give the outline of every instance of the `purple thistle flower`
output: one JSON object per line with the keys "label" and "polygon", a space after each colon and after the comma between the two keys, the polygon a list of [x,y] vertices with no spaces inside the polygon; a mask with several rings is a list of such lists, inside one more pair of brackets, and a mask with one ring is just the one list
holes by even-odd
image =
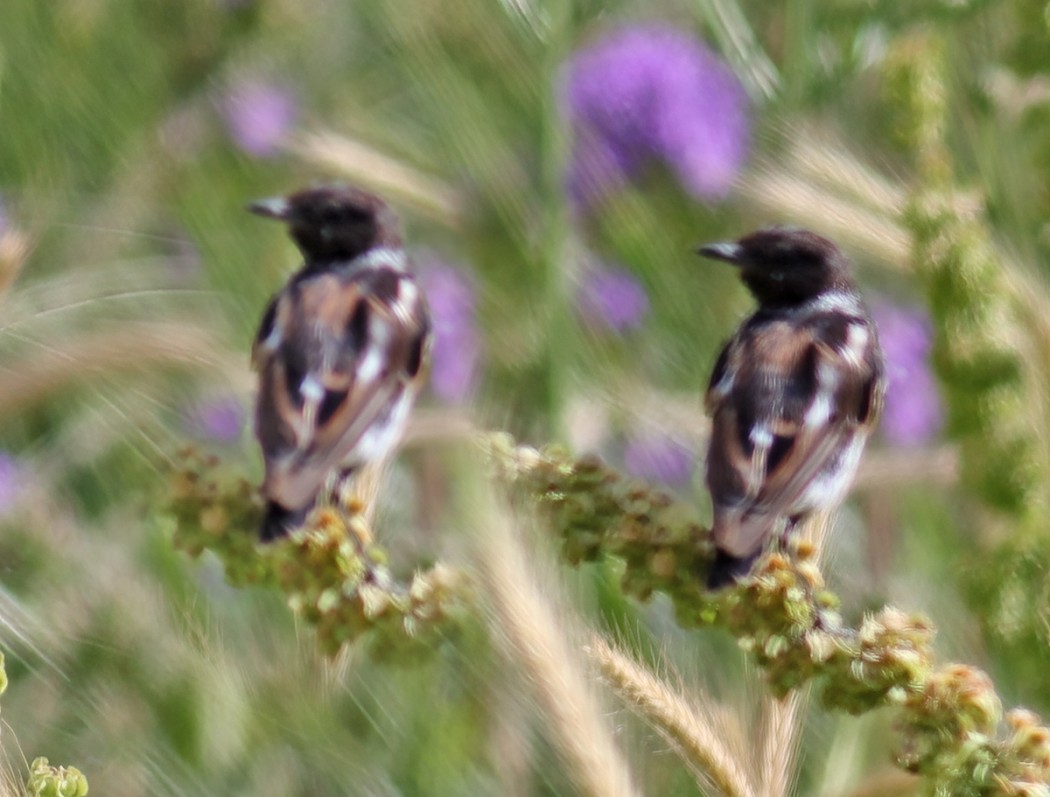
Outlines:
{"label": "purple thistle flower", "polygon": [[267,157],[273,155],[292,129],[299,113],[293,94],[287,87],[258,80],[248,80],[236,86],[222,102],[222,111],[230,137],[244,152],[256,157]]}
{"label": "purple thistle flower", "polygon": [[450,402],[464,402],[469,398],[477,383],[482,356],[481,343],[476,324],[476,291],[473,281],[460,269],[434,258],[429,258],[420,270],[419,279],[427,298],[432,318],[434,339],[432,348],[430,384],[435,396]]}
{"label": "purple thistle flower", "polygon": [[638,478],[675,487],[686,486],[690,481],[694,471],[696,460],[694,452],[679,440],[661,432],[657,433],[651,432],[629,438],[624,455],[625,467],[628,473]]}
{"label": "purple thistle flower", "polygon": [[571,115],[576,142],[568,180],[573,197],[585,205],[631,177],[645,160],[655,158],[666,162],[689,195],[702,200],[723,199],[745,159],[748,147],[747,99],[744,90],[730,70],[706,46],[688,34],[663,25],[654,24],[615,30],[577,53],[568,65],[565,102]]}
{"label": "purple thistle flower", "polygon": [[928,442],[936,436],[943,424],[943,411],[935,379],[930,368],[929,357],[932,333],[931,322],[924,311],[898,306],[883,302],[874,306],[873,311],[886,361],[888,385],[884,411],[880,426],[883,435],[890,443],[901,446],[917,446]]}
{"label": "purple thistle flower", "polygon": [[232,395],[201,400],[189,407],[184,414],[184,424],[188,433],[199,439],[223,443],[231,443],[240,439],[246,418],[245,408],[242,402]]}
{"label": "purple thistle flower", "polygon": [[578,294],[579,309],[584,318],[596,326],[603,326],[613,331],[622,332],[639,327],[649,311],[649,299],[644,288],[634,275],[625,270],[616,268],[594,268],[587,273]]}
{"label": "purple thistle flower", "polygon": [[7,452],[0,451],[0,517],[10,514],[17,504],[21,493],[24,479],[21,465]]}

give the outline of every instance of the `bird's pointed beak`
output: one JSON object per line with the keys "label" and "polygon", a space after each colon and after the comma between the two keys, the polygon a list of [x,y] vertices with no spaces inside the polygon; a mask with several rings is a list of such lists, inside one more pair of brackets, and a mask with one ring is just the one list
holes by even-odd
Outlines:
{"label": "bird's pointed beak", "polygon": [[740,264],[742,251],[740,245],[734,242],[722,242],[700,246],[696,251],[704,257],[724,261],[733,264]]}
{"label": "bird's pointed beak", "polygon": [[255,214],[266,217],[283,220],[287,220],[290,216],[291,206],[289,202],[283,197],[274,197],[255,201],[247,205],[247,210]]}

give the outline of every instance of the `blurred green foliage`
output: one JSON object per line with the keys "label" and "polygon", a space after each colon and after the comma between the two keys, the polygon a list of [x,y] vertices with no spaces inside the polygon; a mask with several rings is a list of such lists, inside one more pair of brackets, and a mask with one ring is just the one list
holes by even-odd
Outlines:
{"label": "blurred green foliage", "polygon": [[[8,225],[0,234],[0,446],[21,468],[16,500],[0,509],[0,644],[7,656],[3,756],[19,769],[18,750],[81,766],[98,794],[566,794],[572,787],[524,685],[485,635],[464,633],[409,668],[387,667],[358,646],[322,660],[313,633],[297,625],[278,595],[263,587],[230,588],[216,559],[178,553],[159,508],[172,454],[188,437],[187,406],[221,393],[250,406],[249,339],[265,301],[297,259],[281,230],[241,213],[244,202],[325,177],[346,177],[385,193],[403,214],[410,246],[468,264],[476,276],[486,369],[470,408],[424,399],[420,415],[440,427],[468,417],[539,443],[553,439],[618,459],[635,428],[663,428],[702,450],[699,393],[717,347],[749,304],[732,273],[693,262],[691,248],[776,220],[802,224],[839,239],[855,258],[866,293],[930,305],[950,422],[946,439],[903,453],[876,441],[868,457],[882,476],[861,477],[855,510],[842,513],[829,572],[850,622],[883,600],[933,617],[938,655],[987,668],[1005,700],[1050,712],[1050,593],[1045,474],[1050,453],[1050,341],[1045,322],[1050,205],[1050,36],[1044,2],[695,2],[465,0],[304,4],[286,0],[187,0],[178,4],[80,0],[5,0],[0,6],[0,200]],[[725,202],[697,202],[657,163],[583,214],[563,192],[569,126],[559,101],[566,59],[616,25],[656,20],[697,35],[732,66],[751,95],[751,162]],[[681,630],[667,600],[625,601],[615,561],[547,573],[590,626],[615,629],[640,658],[681,671],[691,688],[706,690],[745,720],[754,715],[756,689],[742,657],[721,633]],[[375,525],[397,575],[438,560],[471,564],[451,494],[459,465],[424,434],[395,465]],[[894,753],[921,768],[930,748],[890,751],[882,719],[855,726],[853,748],[839,738],[843,724],[814,705],[807,714],[797,775],[798,793],[847,794],[878,778]],[[644,325],[620,335],[584,323],[575,307],[585,262],[615,261],[637,276],[651,302]],[[229,99],[247,80],[284,86],[297,106],[291,137],[269,155],[252,155],[228,129]],[[694,794],[693,778],[638,721],[624,719],[622,744],[644,794]],[[920,42],[935,42],[934,85],[892,83],[893,56]],[[260,471],[245,421],[238,438],[213,442],[230,466],[252,480]],[[992,344],[1001,364],[961,379],[959,342]],[[1029,717],[1009,715],[1016,750],[1042,750]],[[962,481],[937,463],[960,453]],[[680,496],[705,506],[698,484]]]}

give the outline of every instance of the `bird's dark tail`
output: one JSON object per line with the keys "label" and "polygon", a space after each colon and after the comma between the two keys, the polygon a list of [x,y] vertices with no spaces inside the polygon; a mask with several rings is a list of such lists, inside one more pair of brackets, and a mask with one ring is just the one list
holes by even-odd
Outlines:
{"label": "bird's dark tail", "polygon": [[261,541],[268,542],[284,536],[294,529],[303,525],[310,510],[310,506],[297,509],[289,509],[273,501],[267,501],[264,516],[260,532]]}
{"label": "bird's dark tail", "polygon": [[717,590],[730,585],[747,575],[755,561],[761,556],[762,550],[746,557],[737,557],[718,549],[707,576],[707,590]]}

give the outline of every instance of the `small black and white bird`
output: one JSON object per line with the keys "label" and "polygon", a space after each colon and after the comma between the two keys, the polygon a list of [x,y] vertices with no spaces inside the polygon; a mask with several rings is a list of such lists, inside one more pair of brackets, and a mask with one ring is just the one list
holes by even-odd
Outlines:
{"label": "small black and white bird", "polygon": [[758,302],[757,311],[743,322],[716,360],[704,403],[713,422],[705,476],[714,507],[712,536],[718,552],[708,576],[708,588],[719,588],[745,576],[769,540],[779,533],[785,536],[810,513],[832,508],[842,501],[856,472],[862,449],[880,414],[885,389],[884,362],[874,325],[855,288],[847,258],[832,242],[811,232],[788,227],[757,230],[736,242],[701,246],[699,254],[738,266],[741,279]]}
{"label": "small black and white bird", "polygon": [[266,199],[249,205],[250,212],[286,222],[306,261],[268,305],[252,348],[252,364],[260,376],[254,428],[266,463],[261,492],[267,504],[260,537],[271,540],[303,524],[333,472],[343,481],[359,468],[383,460],[400,439],[425,372],[432,335],[426,301],[412,273],[400,239],[396,217],[383,200],[363,190],[343,185],[327,185],[304,189],[285,198]]}

